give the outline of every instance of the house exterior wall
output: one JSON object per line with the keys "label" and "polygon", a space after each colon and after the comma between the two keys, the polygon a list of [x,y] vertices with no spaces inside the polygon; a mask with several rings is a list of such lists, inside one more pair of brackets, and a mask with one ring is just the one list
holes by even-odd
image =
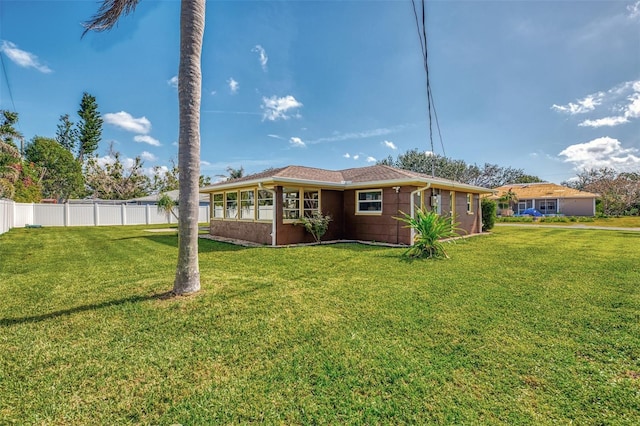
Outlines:
{"label": "house exterior wall", "polygon": [[595,216],[595,199],[589,198],[563,198],[559,200],[559,213],[563,214],[567,216]]}
{"label": "house exterior wall", "polygon": [[356,190],[350,190],[344,191],[344,238],[349,239],[383,242],[398,244],[411,244],[411,234],[410,229],[404,227],[403,223],[393,218],[400,216],[399,210],[410,214],[411,205],[410,200],[411,192],[417,188],[410,186],[402,186],[397,193],[393,187],[371,189],[382,189],[382,214],[356,214]]}
{"label": "house exterior wall", "polygon": [[472,193],[472,212],[467,212],[467,192],[456,192],[456,222],[459,222],[459,227],[467,234],[481,233],[481,204],[479,194]]}
{"label": "house exterior wall", "polygon": [[[320,240],[334,240],[343,238],[343,192],[339,191],[322,189],[320,193],[320,207],[322,214],[331,216],[332,220],[329,224],[327,232]],[[286,245],[300,243],[314,242],[313,236],[307,232],[301,224],[284,223],[283,219],[282,202],[282,187],[276,187],[276,245]]]}
{"label": "house exterior wall", "polygon": [[[411,193],[419,187],[406,185],[398,187],[398,191],[393,187],[370,188],[382,190],[382,213],[360,213],[356,212],[358,190],[350,189],[345,191],[320,189],[320,208],[323,214],[333,217],[327,232],[321,240],[349,239],[411,245],[411,229],[405,227],[404,223],[394,218],[401,216],[400,212],[411,213]],[[479,233],[481,229],[480,201],[479,194],[472,194],[473,204],[473,214],[467,212],[467,192],[453,191],[446,189],[431,188],[425,191],[421,198],[416,196],[415,200],[422,198],[427,210],[433,210],[432,196],[438,194],[440,198],[440,213],[448,217],[453,210],[455,217],[455,221],[460,223],[460,227],[466,234]],[[267,245],[272,245],[273,222],[258,222],[250,220],[231,220],[211,219],[210,224],[210,234],[218,236],[251,241]],[[313,237],[305,230],[304,226],[283,220],[283,186],[276,186],[274,202],[275,226],[275,245],[284,245],[313,242]],[[454,198],[450,199],[453,192]]]}
{"label": "house exterior wall", "polygon": [[272,222],[256,222],[244,220],[210,220],[210,234],[212,235],[255,242],[260,244],[271,245],[272,241],[271,233],[272,233]]}

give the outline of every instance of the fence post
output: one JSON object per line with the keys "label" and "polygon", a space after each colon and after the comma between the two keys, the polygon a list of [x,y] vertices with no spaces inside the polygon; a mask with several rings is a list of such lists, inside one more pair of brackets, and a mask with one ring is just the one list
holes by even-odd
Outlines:
{"label": "fence post", "polygon": [[98,226],[99,220],[99,204],[96,202],[94,202],[94,226]]}
{"label": "fence post", "polygon": [[70,206],[68,202],[67,201],[64,205],[64,226],[66,227],[70,226]]}
{"label": "fence post", "polygon": [[121,221],[122,225],[126,225],[127,224],[126,215],[126,210],[124,202],[122,205],[121,203]]}
{"label": "fence post", "polygon": [[145,207],[145,221],[148,226],[150,223],[150,208],[149,204],[146,204]]}

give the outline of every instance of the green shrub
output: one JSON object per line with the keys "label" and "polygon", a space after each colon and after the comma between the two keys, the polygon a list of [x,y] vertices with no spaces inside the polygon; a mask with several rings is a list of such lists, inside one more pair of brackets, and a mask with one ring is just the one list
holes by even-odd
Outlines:
{"label": "green shrub", "polygon": [[496,212],[497,206],[496,202],[487,198],[483,198],[481,202],[482,220],[482,231],[486,232],[493,228],[495,224],[496,218]]}
{"label": "green shrub", "polygon": [[449,258],[444,248],[444,244],[441,240],[458,236],[461,230],[458,226],[459,224],[452,221],[451,218],[441,216],[434,212],[421,209],[416,209],[415,218],[401,211],[402,217],[396,217],[394,218],[407,224],[405,227],[413,229],[415,233],[413,244],[403,255],[412,258]]}
{"label": "green shrub", "polygon": [[496,219],[496,222],[505,223],[509,223],[513,222],[518,223],[530,223],[534,222],[534,218],[530,216],[516,216],[512,217],[500,217]]}
{"label": "green shrub", "polygon": [[322,212],[317,211],[310,217],[304,217],[300,219],[300,221],[308,232],[313,236],[316,242],[320,242],[322,236],[328,231],[329,223],[332,219],[330,215],[323,215]]}

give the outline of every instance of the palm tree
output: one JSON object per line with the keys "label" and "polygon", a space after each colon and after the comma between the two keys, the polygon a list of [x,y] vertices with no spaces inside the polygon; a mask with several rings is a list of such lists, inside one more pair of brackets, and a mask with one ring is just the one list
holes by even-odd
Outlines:
{"label": "palm tree", "polygon": [[[200,291],[200,275],[198,261],[198,223],[199,201],[200,151],[200,135],[201,73],[201,58],[205,19],[205,0],[181,0],[180,33],[180,60],[178,76],[179,120],[179,142],[178,165],[180,171],[179,192],[180,217],[178,224],[179,243],[178,260],[173,290],[174,294],[181,295]],[[132,13],[140,0],[103,0],[98,12],[85,25],[85,33],[92,30],[97,31],[109,30],[117,23],[120,16]]]}
{"label": "palm tree", "polygon": [[[519,201],[516,193],[509,189],[508,191],[501,196],[498,200],[499,203],[501,207],[500,208],[507,211],[512,208],[510,207]],[[506,204],[506,209],[505,207]]]}

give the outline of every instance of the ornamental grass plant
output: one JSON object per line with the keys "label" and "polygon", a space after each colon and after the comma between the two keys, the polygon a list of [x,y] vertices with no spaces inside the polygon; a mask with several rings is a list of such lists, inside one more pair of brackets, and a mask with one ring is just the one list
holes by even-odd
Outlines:
{"label": "ornamental grass plant", "polygon": [[442,240],[458,237],[462,231],[459,227],[459,223],[454,222],[451,218],[442,216],[432,211],[427,211],[423,209],[416,209],[414,217],[401,211],[402,217],[395,218],[406,224],[406,227],[413,229],[415,233],[413,244],[409,249],[405,251],[404,256],[412,258],[449,258],[444,246],[445,243],[451,242],[451,240],[446,242]]}

